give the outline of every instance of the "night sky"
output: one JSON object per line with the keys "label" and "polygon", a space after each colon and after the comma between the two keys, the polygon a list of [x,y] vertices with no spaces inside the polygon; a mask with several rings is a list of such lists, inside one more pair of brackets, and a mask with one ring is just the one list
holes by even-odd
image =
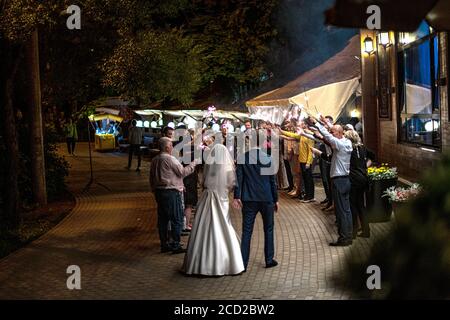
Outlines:
{"label": "night sky", "polygon": [[279,80],[291,80],[304,72],[316,67],[341,50],[347,45],[347,41],[353,36],[358,33],[358,29],[348,29],[326,26],[324,23],[325,17],[323,12],[333,6],[334,0],[282,0],[277,19],[278,21],[277,26],[281,33],[288,38],[288,52],[284,52],[286,61],[291,63],[283,68],[286,68],[275,77]]}

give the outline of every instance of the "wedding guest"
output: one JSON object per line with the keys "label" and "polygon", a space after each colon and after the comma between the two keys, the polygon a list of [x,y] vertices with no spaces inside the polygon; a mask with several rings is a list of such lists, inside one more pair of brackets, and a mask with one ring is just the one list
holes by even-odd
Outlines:
{"label": "wedding guest", "polygon": [[[350,206],[350,198],[349,200],[351,186],[349,177],[350,171],[350,164],[351,154],[353,150],[351,141],[345,138],[342,126],[328,124],[331,128],[330,131],[321,123],[312,118],[308,119],[318,128],[321,134],[331,145],[333,152],[331,163],[331,178],[333,186],[333,198],[335,202],[335,209],[338,227],[338,238],[336,242],[330,243],[331,246],[347,246],[352,244],[353,228],[352,216]],[[322,115],[320,121],[327,123],[327,121]]]}
{"label": "wedding guest", "polygon": [[252,125],[250,120],[246,120],[248,121],[245,121],[244,126],[245,124],[245,132],[246,132],[252,129]]}
{"label": "wedding guest", "polygon": [[[301,202],[307,203],[316,201],[315,200],[314,196],[315,192],[314,183],[312,172],[313,154],[311,149],[314,145],[314,140],[306,137],[298,133],[294,133],[286,131],[281,131],[283,135],[299,140],[299,155],[298,160],[300,164],[301,171],[305,188],[305,194],[304,198]],[[307,128],[305,123],[301,121],[300,128],[305,131]]]}
{"label": "wedding guest", "polygon": [[[182,247],[180,242],[181,232],[183,225],[183,193],[184,189],[183,178],[191,174],[195,169],[197,162],[195,161],[185,167],[172,155],[173,147],[172,141],[168,137],[164,137],[159,140],[161,153],[152,160],[150,170],[150,181],[151,189],[155,196],[157,204],[159,237],[160,235],[161,252],[166,252],[171,251],[174,253],[182,253],[186,251]],[[171,227],[172,243],[168,243],[168,224],[170,221]]]}
{"label": "wedding guest", "polygon": [[[296,139],[287,137],[283,139],[288,143],[288,153],[290,153],[290,165],[293,177],[293,182],[294,186],[292,191],[288,193],[289,196],[303,200],[303,194],[304,196],[303,187],[301,173],[299,159],[299,141]],[[292,132],[297,128],[297,121],[291,118],[289,127],[289,131]]]}
{"label": "wedding guest", "polygon": [[[355,239],[357,235],[366,238],[370,237],[370,229],[364,206],[364,195],[367,190],[369,183],[367,172],[367,168],[371,161],[371,159],[374,159],[374,154],[363,145],[359,136],[355,130],[349,130],[345,132],[345,137],[351,141],[353,148],[351,155],[350,166],[350,180],[351,184],[350,197],[350,203],[353,222],[353,239]],[[358,218],[361,225],[362,232],[358,235]]]}
{"label": "wedding guest", "polygon": [[141,152],[140,148],[142,141],[142,129],[138,127],[137,126],[137,121],[133,119],[130,126],[129,131],[128,141],[130,146],[129,147],[129,154],[127,170],[131,168],[133,153],[137,155],[138,157],[138,164],[136,170],[138,172],[140,171],[141,161]]}
{"label": "wedding guest", "polygon": [[[292,147],[290,148],[289,140],[281,138],[280,141],[280,149],[282,149],[283,162],[284,164],[288,182],[288,186],[287,193],[290,193],[294,188],[294,182],[292,170],[290,164],[293,156]],[[289,124],[286,122],[284,123],[285,127]]]}
{"label": "wedding guest", "polygon": [[[198,182],[198,171],[194,169],[194,172],[183,179],[183,182],[185,187],[184,196],[184,208],[185,222],[183,232],[190,232],[192,228],[191,221],[191,217],[193,208],[197,205],[198,199],[198,192],[197,188]],[[190,136],[190,142],[187,148],[189,153],[187,153],[185,159],[190,159],[190,163],[194,161],[194,131],[187,131]],[[188,164],[184,164],[186,167]]]}
{"label": "wedding guest", "polygon": [[162,135],[163,137],[167,137],[172,140],[173,140],[174,134],[174,129],[168,126],[164,127],[164,128],[162,132]]}
{"label": "wedding guest", "polygon": [[74,153],[77,140],[78,140],[77,128],[76,123],[73,122],[73,121],[71,117],[65,127],[66,136],[66,140],[68,151],[68,153],[74,156],[75,156],[75,153]]}

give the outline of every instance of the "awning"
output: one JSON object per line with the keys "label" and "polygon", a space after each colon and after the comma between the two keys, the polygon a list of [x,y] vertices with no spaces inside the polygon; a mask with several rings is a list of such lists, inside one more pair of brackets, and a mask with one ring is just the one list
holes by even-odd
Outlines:
{"label": "awning", "polygon": [[90,115],[89,118],[92,121],[98,121],[102,120],[107,119],[119,122],[122,122],[123,120],[123,118],[119,116],[112,114],[96,114],[94,115]]}
{"label": "awning", "polygon": [[422,0],[418,1],[410,0],[336,0],[334,7],[325,12],[325,23],[332,25],[343,27],[367,29],[367,21],[371,14],[367,12],[367,8],[372,5],[376,5],[380,7],[381,13],[381,29],[385,31],[393,31],[414,32],[419,26],[422,21],[426,20],[428,24],[438,31],[445,31],[450,30],[450,0]]}
{"label": "awning", "polygon": [[361,73],[360,66],[360,37],[357,35],[350,40],[348,45],[340,52],[321,65],[303,74],[293,81],[282,87],[259,96],[246,102],[246,104],[252,114],[275,123],[280,123],[292,105],[309,107],[309,111],[335,117],[335,118],[341,113],[342,109],[349,100],[357,91],[359,87],[359,81]]}
{"label": "awning", "polygon": [[99,107],[95,109],[96,113],[102,113],[107,114],[118,115],[120,114],[120,110],[104,107]]}
{"label": "awning", "polygon": [[[164,114],[175,117],[181,117],[188,116],[200,121],[205,118],[208,112],[207,110],[165,110],[147,109],[142,110],[135,110],[136,113],[143,116],[149,116],[158,115],[160,118]],[[214,111],[214,116],[220,119],[235,119],[244,120],[249,118],[249,114],[240,112],[218,110]]]}

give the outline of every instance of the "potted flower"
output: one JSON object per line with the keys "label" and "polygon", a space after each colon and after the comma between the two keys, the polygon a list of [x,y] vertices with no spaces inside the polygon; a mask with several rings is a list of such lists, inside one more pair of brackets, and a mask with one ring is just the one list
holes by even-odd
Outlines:
{"label": "potted flower", "polygon": [[368,168],[369,188],[367,195],[367,206],[369,210],[368,220],[373,223],[376,222],[385,222],[390,220],[392,212],[392,207],[387,198],[383,197],[383,193],[389,188],[396,186],[398,177],[396,167],[390,167],[384,162],[381,166]]}
{"label": "potted flower", "polygon": [[385,190],[382,197],[386,197],[392,205],[394,213],[398,207],[414,198],[421,192],[421,188],[419,184],[415,183],[409,187],[397,187],[393,186]]}

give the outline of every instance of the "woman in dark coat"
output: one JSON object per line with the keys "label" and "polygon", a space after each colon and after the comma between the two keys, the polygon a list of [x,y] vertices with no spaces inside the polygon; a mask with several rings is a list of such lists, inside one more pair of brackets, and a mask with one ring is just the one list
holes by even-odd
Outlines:
{"label": "woman in dark coat", "polygon": [[[364,196],[369,184],[367,173],[367,168],[370,163],[370,161],[374,159],[374,154],[363,145],[357,132],[353,130],[349,130],[345,132],[345,137],[351,141],[353,146],[350,163],[350,180],[351,184],[350,199],[350,204],[353,221],[353,239],[357,236],[366,237],[366,238],[370,237],[370,229],[364,204]],[[358,235],[358,217],[361,226],[362,232]]]}

